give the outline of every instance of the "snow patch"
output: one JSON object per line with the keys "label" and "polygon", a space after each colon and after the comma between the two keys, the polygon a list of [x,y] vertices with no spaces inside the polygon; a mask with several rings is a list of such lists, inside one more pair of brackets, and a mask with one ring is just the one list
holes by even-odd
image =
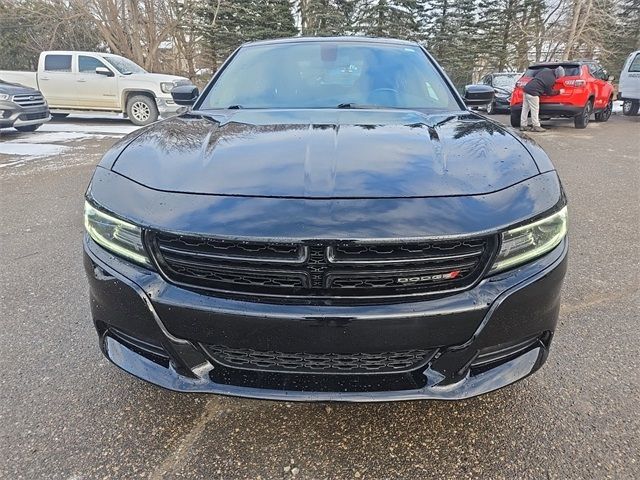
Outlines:
{"label": "snow patch", "polygon": [[50,123],[42,126],[37,132],[53,132],[78,133],[121,135],[130,133],[140,128],[140,127],[132,125],[91,125],[67,123]]}
{"label": "snow patch", "polygon": [[100,135],[83,132],[37,132],[29,136],[21,137],[11,140],[10,143],[19,143],[38,144],[49,143],[68,142],[90,138],[120,137],[120,134]]}
{"label": "snow patch", "polygon": [[[6,143],[0,143],[0,154],[15,155],[24,156],[30,158],[36,158],[56,155],[60,155],[71,147],[55,144],[43,144],[4,142]],[[2,167],[10,165],[16,162],[11,162],[9,163],[1,164]]]}

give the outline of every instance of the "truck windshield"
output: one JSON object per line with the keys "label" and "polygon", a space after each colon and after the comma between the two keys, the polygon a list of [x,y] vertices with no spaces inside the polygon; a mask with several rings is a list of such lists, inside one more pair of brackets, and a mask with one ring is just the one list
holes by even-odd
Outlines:
{"label": "truck windshield", "polygon": [[495,87],[513,89],[517,81],[523,74],[519,74],[507,75],[498,75],[494,76],[494,83],[493,81]]}
{"label": "truck windshield", "polygon": [[144,69],[132,61],[123,57],[117,56],[103,56],[102,58],[112,65],[120,74],[126,75],[136,73],[148,73]]}
{"label": "truck windshield", "polygon": [[199,109],[252,108],[390,108],[444,110],[462,110],[448,84],[419,46],[407,44],[377,44],[319,41],[282,44],[267,44],[242,47],[222,72],[199,105]]}

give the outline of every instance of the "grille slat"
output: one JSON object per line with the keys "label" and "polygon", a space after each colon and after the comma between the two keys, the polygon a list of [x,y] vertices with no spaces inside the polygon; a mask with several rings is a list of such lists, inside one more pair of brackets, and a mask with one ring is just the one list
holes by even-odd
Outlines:
{"label": "grille slat", "polygon": [[452,292],[467,288],[479,279],[495,249],[496,242],[493,237],[455,241],[387,243],[347,242],[287,243],[197,238],[166,234],[150,233],[145,237],[161,271],[168,280],[188,288],[205,289],[227,294],[308,299],[338,299],[343,297],[368,299],[377,298],[395,298],[409,295]]}
{"label": "grille slat", "polygon": [[40,94],[23,94],[19,95],[15,95],[11,98],[13,102],[25,107],[37,106],[41,106],[45,104],[44,97]]}
{"label": "grille slat", "polygon": [[435,350],[411,350],[396,352],[366,353],[293,353],[232,348],[222,345],[201,345],[205,352],[217,362],[225,366],[239,369],[258,370],[282,373],[357,374],[392,373],[400,373],[414,370],[423,366],[433,357]]}

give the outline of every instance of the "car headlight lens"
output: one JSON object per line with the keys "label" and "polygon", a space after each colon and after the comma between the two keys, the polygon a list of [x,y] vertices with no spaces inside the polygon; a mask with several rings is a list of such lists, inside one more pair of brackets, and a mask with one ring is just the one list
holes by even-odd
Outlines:
{"label": "car headlight lens", "polygon": [[170,93],[175,86],[176,85],[172,82],[161,82],[160,85],[161,91],[164,93]]}
{"label": "car headlight lens", "polygon": [[134,262],[146,266],[151,266],[151,263],[146,253],[142,239],[142,230],[137,226],[117,218],[97,209],[85,201],[84,218],[85,228],[90,237],[97,243],[106,249],[116,254]]}
{"label": "car headlight lens", "polygon": [[567,234],[567,207],[565,206],[559,211],[547,217],[527,225],[503,232],[501,247],[490,273],[494,273],[518,266],[542,255],[550,251],[558,245]]}
{"label": "car headlight lens", "polygon": [[7,94],[0,94],[0,100],[8,100],[10,96]]}

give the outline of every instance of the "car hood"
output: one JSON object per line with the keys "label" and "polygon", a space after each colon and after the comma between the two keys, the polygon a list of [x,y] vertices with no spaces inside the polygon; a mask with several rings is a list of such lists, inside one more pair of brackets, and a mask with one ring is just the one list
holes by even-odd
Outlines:
{"label": "car hood", "polygon": [[191,84],[192,82],[187,78],[179,76],[163,74],[151,73],[134,73],[126,75],[125,78],[133,80],[138,80],[149,81],[154,83],[167,82],[176,82],[181,85]]}
{"label": "car hood", "polygon": [[515,84],[514,87],[494,87],[495,92],[501,94],[507,95],[511,95],[512,94],[515,87]]}
{"label": "car hood", "polygon": [[519,140],[499,124],[472,113],[428,115],[413,111],[383,110],[335,110],[288,111],[242,110],[209,115],[194,113],[160,122],[136,135],[111,166],[114,171],[144,186],[163,191],[219,195],[291,198],[396,198],[474,195],[501,190],[538,174],[539,170],[531,155]]}
{"label": "car hood", "polygon": [[0,94],[18,95],[25,94],[35,94],[40,93],[34,89],[20,84],[4,82],[0,82]]}

